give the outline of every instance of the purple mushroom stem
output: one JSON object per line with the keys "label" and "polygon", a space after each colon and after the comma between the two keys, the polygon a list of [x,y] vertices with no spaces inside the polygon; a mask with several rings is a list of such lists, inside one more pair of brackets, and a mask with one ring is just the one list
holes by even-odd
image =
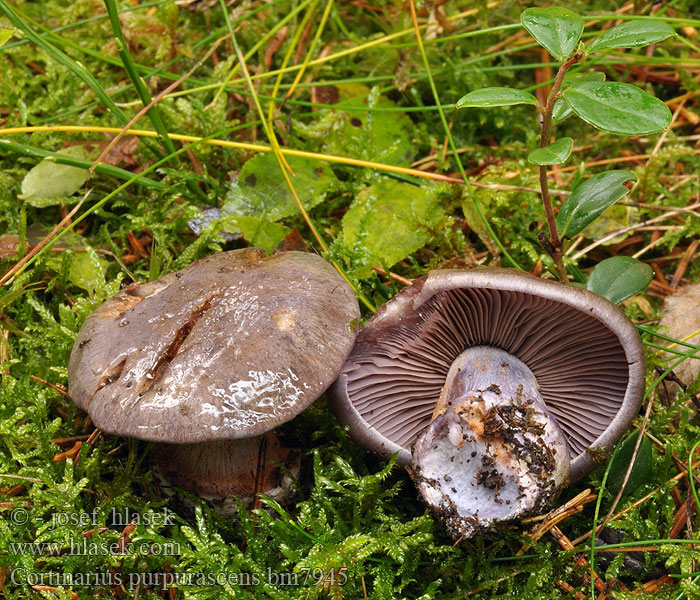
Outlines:
{"label": "purple mushroom stem", "polygon": [[533,374],[522,361],[497,348],[480,346],[465,350],[452,364],[429,426],[421,434],[413,446],[411,474],[423,498],[441,518],[454,537],[469,537],[499,521],[523,517],[540,510],[555,498],[568,482],[570,456],[564,433],[545,406]]}

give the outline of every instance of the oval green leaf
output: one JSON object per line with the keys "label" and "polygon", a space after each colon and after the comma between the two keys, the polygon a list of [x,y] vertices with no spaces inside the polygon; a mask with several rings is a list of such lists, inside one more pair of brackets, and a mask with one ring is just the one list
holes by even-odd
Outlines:
{"label": "oval green leaf", "polygon": [[566,89],[573,86],[586,82],[601,82],[605,81],[605,74],[601,71],[593,71],[589,72],[570,72],[565,75],[563,80],[562,89]]}
{"label": "oval green leaf", "polygon": [[566,119],[572,115],[573,111],[567,103],[562,98],[558,98],[555,102],[553,109],[552,118],[554,123],[558,123]]}
{"label": "oval green leaf", "polygon": [[625,256],[614,256],[600,262],[592,271],[587,283],[587,289],[617,304],[647,288],[653,277],[653,271],[650,266],[631,257]]}
{"label": "oval green leaf", "polygon": [[662,41],[675,35],[675,30],[665,22],[639,19],[628,21],[604,33],[593,41],[588,48],[589,52],[598,51],[611,48],[622,48],[639,47]]}
{"label": "oval green leaf", "polygon": [[15,33],[15,29],[0,28],[0,47],[4,46],[12,37]]}
{"label": "oval green leaf", "polygon": [[528,154],[528,161],[537,165],[557,165],[562,164],[568,160],[573,148],[573,139],[569,137],[564,137],[543,148],[539,148],[532,151]]}
{"label": "oval green leaf", "polygon": [[[583,73],[578,72],[574,73],[567,73],[564,78],[562,85],[562,91],[586,81],[602,82],[605,81],[605,73],[598,71]],[[556,101],[553,110],[552,118],[555,123],[561,122],[573,114],[573,111],[563,98],[559,97]]]}
{"label": "oval green leaf", "polygon": [[[88,179],[89,175],[87,169],[57,163],[50,158],[45,158],[31,169],[25,176],[21,184],[21,193],[19,197],[32,206],[40,208],[53,205],[68,204],[77,200],[69,198],[80,189]],[[83,160],[90,160],[95,153],[89,151],[82,145],[78,145],[59,150],[59,154]]]}
{"label": "oval green leaf", "polygon": [[[651,440],[645,435],[642,439],[627,482],[624,488],[623,496],[633,492],[652,478],[653,454]],[[611,465],[608,480],[608,490],[614,497],[619,492],[623,482],[630,463],[632,461],[637,439],[637,434],[633,434],[623,441],[620,448]]]}
{"label": "oval green leaf", "polygon": [[627,194],[629,190],[622,185],[625,181],[636,180],[636,176],[632,172],[621,170],[616,170],[598,174],[580,184],[574,189],[571,195],[562,205],[556,219],[556,224],[560,237],[572,237],[581,231],[600,214],[618,200]]}
{"label": "oval green leaf", "polygon": [[670,125],[672,113],[664,103],[634,86],[625,83],[609,82],[585,82],[571,87],[563,93],[565,100],[577,115],[592,126],[607,132],[625,135],[640,135],[663,131]]}
{"label": "oval green leaf", "polygon": [[517,89],[502,87],[490,87],[473,91],[465,95],[457,103],[455,107],[459,109],[469,107],[490,107],[507,106],[521,104],[528,104],[537,105],[536,97],[531,94]]}
{"label": "oval green leaf", "polygon": [[532,37],[560,62],[565,60],[576,48],[582,32],[584,23],[580,15],[568,9],[561,7],[550,7],[548,8],[527,8],[521,15],[521,23]]}

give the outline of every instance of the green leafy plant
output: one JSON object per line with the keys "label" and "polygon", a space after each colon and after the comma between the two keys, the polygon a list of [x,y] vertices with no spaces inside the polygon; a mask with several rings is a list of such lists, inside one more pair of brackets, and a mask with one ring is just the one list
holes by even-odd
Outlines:
{"label": "green leafy plant", "polygon": [[[569,137],[552,140],[553,125],[573,115],[599,130],[620,135],[643,135],[665,131],[671,123],[671,112],[663,102],[630,84],[605,81],[604,73],[570,73],[570,69],[594,53],[616,48],[640,47],[661,41],[675,35],[674,31],[667,23],[645,20],[630,20],[596,37],[586,46],[581,40],[584,24],[580,15],[563,7],[528,8],[521,15],[521,23],[528,33],[559,62],[559,68],[545,105],[541,106],[534,95],[521,90],[502,87],[489,87],[469,92],[458,101],[457,108],[477,107],[482,108],[527,104],[535,106],[540,114],[540,147],[528,153],[528,161],[538,166],[540,187],[549,235],[540,234],[539,239],[542,246],[553,259],[559,279],[568,284],[568,277],[563,260],[562,247],[565,240],[579,233],[603,212],[628,193],[625,183],[637,179],[631,171],[615,170],[598,174],[576,186],[555,217],[548,187],[547,166],[565,164],[571,154],[575,140]],[[652,272],[650,267],[631,258],[619,256],[602,261],[592,272],[588,288],[618,303],[645,288],[651,282]]]}

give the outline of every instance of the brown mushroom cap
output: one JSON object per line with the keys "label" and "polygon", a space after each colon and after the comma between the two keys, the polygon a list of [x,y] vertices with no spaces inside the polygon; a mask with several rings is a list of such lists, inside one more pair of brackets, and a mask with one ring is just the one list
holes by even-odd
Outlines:
{"label": "brown mushroom cap", "polygon": [[353,291],[326,261],[316,255],[292,251],[265,258],[262,249],[244,249],[215,254],[150,283],[131,285],[95,310],[80,330],[72,352],[69,367],[70,394],[78,406],[89,412],[96,426],[108,433],[152,441],[182,444],[257,436],[287,421],[309,406],[335,379],[353,345],[360,312]]}
{"label": "brown mushroom cap", "polygon": [[638,412],[644,387],[645,367],[642,344],[634,326],[617,307],[605,299],[580,287],[566,286],[510,269],[478,269],[470,271],[433,271],[400,292],[361,328],[356,344],[331,392],[332,405],[341,423],[348,425],[354,440],[387,458],[398,451],[398,463],[407,467],[411,461],[411,446],[429,423],[447,373],[456,357],[471,346],[491,346],[505,350],[526,364],[536,377],[544,402],[565,433],[572,458],[569,477],[572,482],[590,472],[631,423]]}

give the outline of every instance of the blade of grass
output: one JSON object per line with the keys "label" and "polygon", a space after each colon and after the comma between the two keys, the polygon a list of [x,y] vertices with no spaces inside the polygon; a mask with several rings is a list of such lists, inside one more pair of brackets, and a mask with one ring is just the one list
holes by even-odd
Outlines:
{"label": "blade of grass", "polygon": [[696,507],[700,507],[700,498],[694,482],[693,469],[692,459],[696,451],[700,445],[700,440],[695,443],[690,452],[688,460],[688,478],[691,490],[696,503]]}
{"label": "blade of grass", "polygon": [[[282,63],[282,67],[286,67],[300,40],[309,22],[315,11],[318,2],[316,1],[310,6],[308,11],[306,12],[302,21],[296,29],[292,40],[285,55]],[[272,125],[273,116],[275,105],[276,97],[280,88],[283,76],[280,74],[275,80],[271,94],[272,98],[270,100],[268,114],[268,120]]]}
{"label": "blade of grass", "polygon": [[[296,29],[292,43],[289,44],[288,49],[285,55],[282,63],[282,67],[286,67],[293,54],[296,47],[306,27],[314,13],[318,4],[318,0],[314,1],[306,12],[302,21]],[[274,122],[275,104],[280,85],[283,75],[280,74],[276,79],[272,90],[268,113],[268,128],[271,132],[274,127]],[[324,22],[322,18],[322,22],[317,31],[318,35],[322,29]],[[286,160],[284,160],[285,168],[291,171]]]}
{"label": "blade of grass", "polygon": [[[667,352],[669,354],[676,356],[682,356],[685,354],[681,351],[673,349],[669,349],[668,347],[646,341],[644,345],[650,348],[659,349],[655,354],[660,355]],[[695,347],[696,346],[688,345],[691,347]]]}
{"label": "blade of grass", "polygon": [[623,494],[627,485],[638,454],[642,439],[644,436],[654,400],[654,394],[652,393],[649,398],[643,419],[637,437],[631,457],[618,491],[603,521],[600,526],[601,531],[612,518]]}
{"label": "blade of grass", "polygon": [[[679,345],[684,346],[688,348],[695,348],[698,346],[688,343],[683,340],[678,340],[665,335],[664,334],[644,326],[645,325],[636,325],[637,329],[642,333],[673,343],[673,347]],[[693,334],[694,336],[697,332]]]}
{"label": "blade of grass", "polygon": [[[272,150],[279,164],[282,174],[303,218],[323,252],[328,258],[329,250],[309,216],[294,187],[288,173],[276,136],[265,119],[263,110],[248,72],[243,55],[238,45],[235,33],[233,33],[232,38],[234,49],[238,58],[243,75],[247,83],[255,103],[256,109],[261,120],[267,137],[270,142]],[[372,312],[376,312],[376,308],[353,284],[337,262],[329,258],[330,262],[353,290],[360,301]]]}
{"label": "blade of grass", "polygon": [[423,45],[417,18],[415,4],[415,0],[409,0],[409,4],[414,27],[414,30],[423,62],[433,95],[445,133],[448,139],[454,158],[472,202],[481,220],[492,239],[499,248],[508,261],[516,268],[521,269],[520,265],[515,261],[505,248],[485,216],[478,200],[474,194],[456,148],[452,135],[439,99],[439,95],[432,76],[426,52]]}
{"label": "blade of grass", "polygon": [[[292,10],[283,18],[278,21],[275,26],[270,29],[245,55],[246,62],[275,35],[285,25],[311,3],[317,0],[305,0]],[[240,60],[229,72],[225,79],[218,85],[219,89],[210,104],[214,104],[225,90],[227,86],[240,67]],[[228,11],[224,12],[227,24],[228,22]],[[245,85],[245,78],[239,81]],[[230,34],[233,32],[228,24]]]}
{"label": "blade of grass", "polygon": [[695,545],[700,543],[700,540],[696,539],[672,538],[666,538],[664,539],[647,540],[628,542],[624,542],[613,544],[600,545],[595,547],[595,551],[602,551],[620,548],[633,548],[647,546],[657,546],[663,544]]}
{"label": "blade of grass", "polygon": [[[436,173],[347,157],[310,152],[287,148],[280,148],[280,152],[287,156],[294,156],[313,159],[327,162],[374,169],[426,179],[462,184],[463,180]],[[31,126],[0,129],[0,135],[6,135],[24,133],[59,131],[105,133],[111,133],[116,134],[121,132],[121,128],[90,126]],[[170,133],[170,137],[174,140],[189,142],[202,142],[207,144],[244,150],[260,152],[273,152],[270,146],[219,139],[214,136],[201,137]],[[157,132],[148,130],[130,129],[126,133],[143,137],[158,137]],[[228,131],[233,131],[246,126],[239,126]]]}
{"label": "blade of grass", "polygon": [[679,340],[675,341],[662,351],[657,352],[656,355],[659,356],[665,351],[674,348],[679,345],[686,345],[690,347],[697,347],[696,345],[690,344],[683,344],[694,337],[700,333],[700,329],[695,331],[690,334],[685,336]]}
{"label": "blade of grass", "polygon": [[[135,88],[144,107],[148,107],[151,102],[151,96],[145,83],[139,74],[127,46],[123,33],[115,0],[105,0],[105,4],[115,38],[118,55],[126,72]],[[155,129],[160,135],[160,140],[167,154],[175,153],[175,148],[169,137],[158,108],[154,105],[147,110],[148,116]],[[157,155],[162,158],[165,154],[158,149]]]}
{"label": "blade of grass", "polygon": [[[322,33],[330,15],[330,12],[334,4],[332,0],[328,0],[328,1],[320,22],[305,58],[286,95],[285,100],[291,97],[297,85],[303,76],[320,39]],[[278,78],[277,82],[281,82],[281,78]],[[276,89],[272,96],[276,96]]]}
{"label": "blade of grass", "polygon": [[[78,159],[55,152],[45,150],[41,148],[13,142],[4,139],[0,139],[0,148],[15,153],[40,159],[49,158],[58,164],[73,166],[89,170],[91,166],[91,162]],[[96,172],[105,175],[116,177],[123,180],[127,180],[134,176],[132,172],[113,166],[104,164],[100,164],[95,168]],[[149,178],[142,178],[139,183],[152,189],[161,190],[167,189],[167,186],[160,182]]]}
{"label": "blade of grass", "polygon": [[613,463],[622,446],[618,443],[609,460],[599,489],[597,493],[597,498],[594,513],[593,521],[591,529],[592,533],[590,542],[589,559],[589,572],[591,599],[596,600],[595,591],[595,552],[596,548],[595,543],[598,527],[597,523],[607,480]]}

